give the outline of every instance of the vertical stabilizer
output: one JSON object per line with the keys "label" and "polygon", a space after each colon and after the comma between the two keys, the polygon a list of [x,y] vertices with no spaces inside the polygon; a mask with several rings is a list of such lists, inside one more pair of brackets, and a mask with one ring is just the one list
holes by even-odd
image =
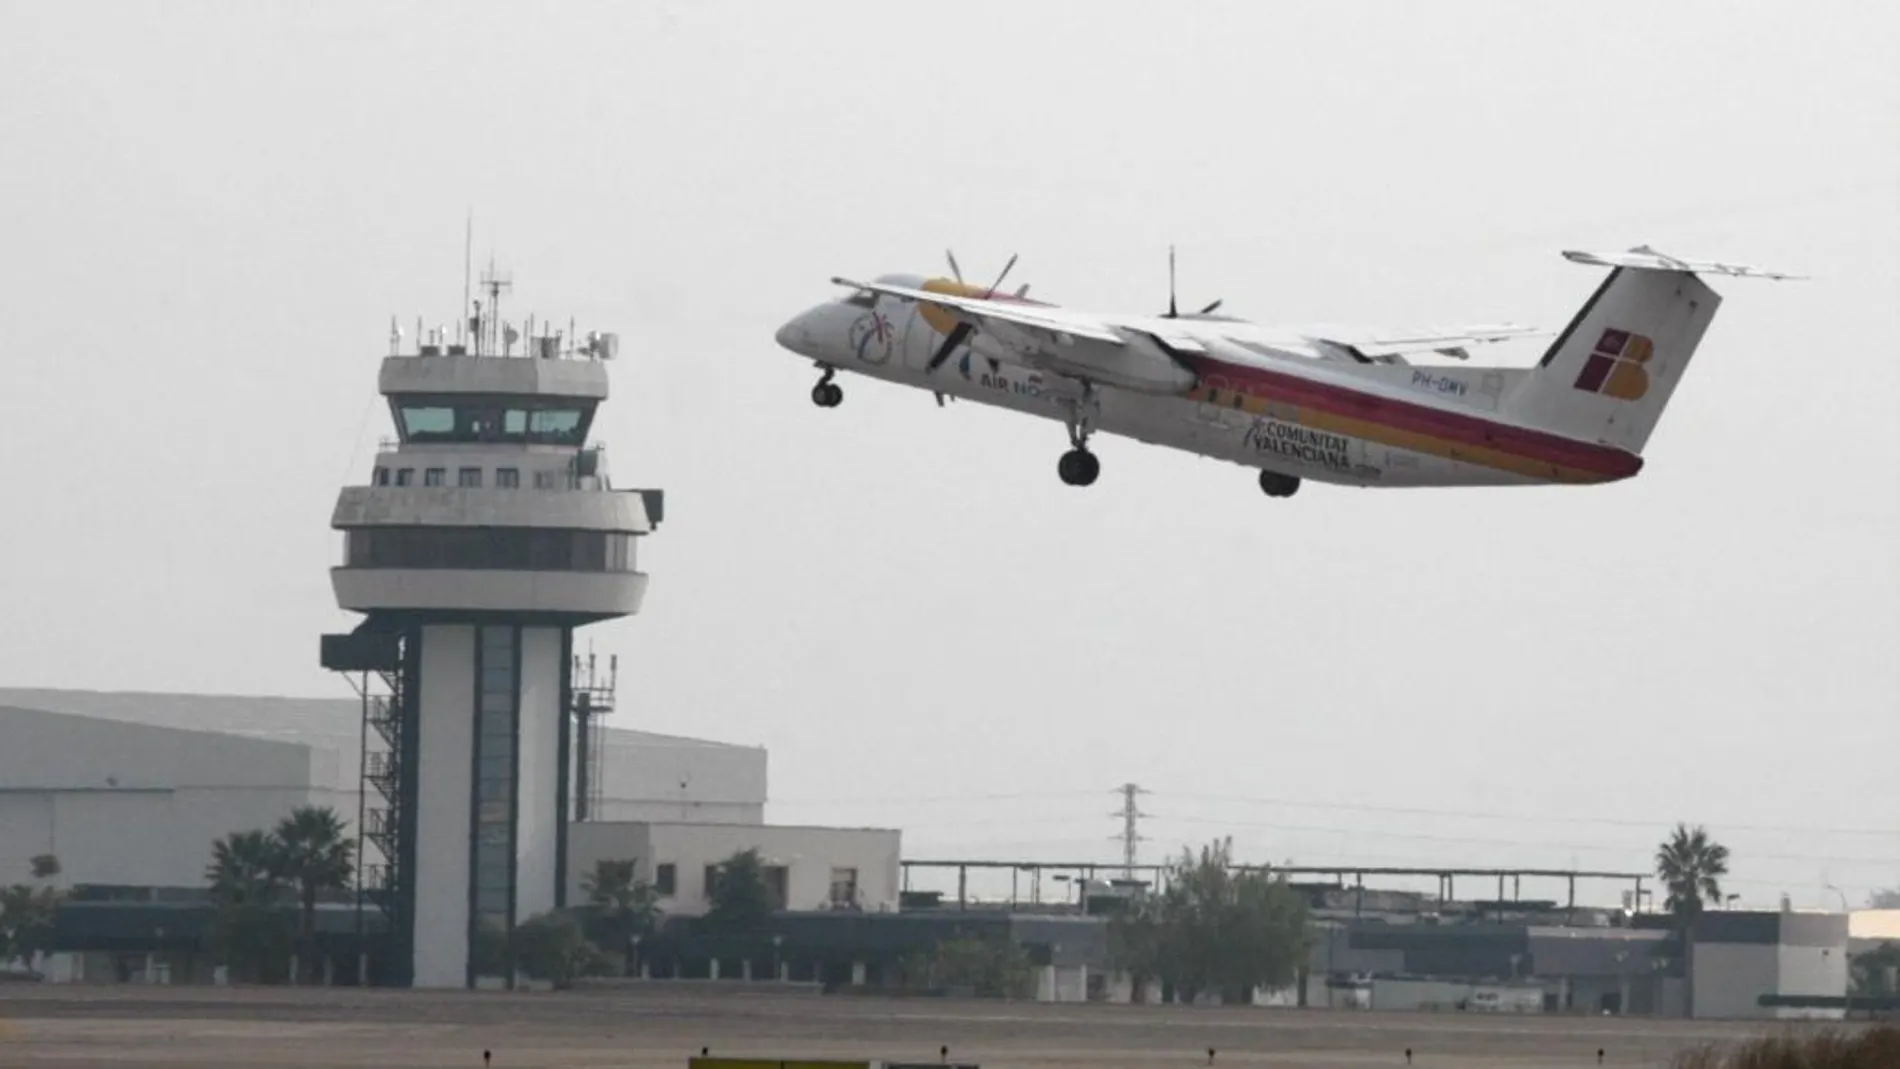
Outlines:
{"label": "vertical stabilizer", "polygon": [[1690,271],[1618,264],[1547,352],[1538,369],[1523,378],[1508,400],[1505,411],[1512,419],[1565,437],[1612,446],[1640,455],[1722,301],[1719,296]]}

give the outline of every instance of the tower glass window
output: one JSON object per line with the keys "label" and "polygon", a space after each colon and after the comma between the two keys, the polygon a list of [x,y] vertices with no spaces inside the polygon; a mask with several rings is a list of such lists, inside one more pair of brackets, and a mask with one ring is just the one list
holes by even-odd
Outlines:
{"label": "tower glass window", "polygon": [[454,397],[450,398],[406,401],[398,404],[398,428],[405,443],[489,443],[582,445],[595,410],[595,401],[574,399],[534,399],[515,397]]}
{"label": "tower glass window", "polygon": [[479,633],[475,744],[470,885],[472,909],[470,943],[511,932],[514,925],[514,801],[517,719],[518,656],[517,629],[510,626],[483,626]]}
{"label": "tower glass window", "polygon": [[424,473],[424,485],[428,487],[439,487],[444,485],[445,469],[441,468],[427,468]]}
{"label": "tower glass window", "polygon": [[519,470],[514,468],[498,468],[496,472],[496,486],[502,488],[515,488],[519,486]]}
{"label": "tower glass window", "polygon": [[346,533],[345,566],[355,568],[440,569],[479,570],[621,572],[636,570],[635,535],[619,532],[532,528],[455,528],[412,526],[354,528]]}
{"label": "tower glass window", "polygon": [[457,486],[467,488],[479,488],[482,484],[482,469],[477,467],[464,467],[459,469]]}

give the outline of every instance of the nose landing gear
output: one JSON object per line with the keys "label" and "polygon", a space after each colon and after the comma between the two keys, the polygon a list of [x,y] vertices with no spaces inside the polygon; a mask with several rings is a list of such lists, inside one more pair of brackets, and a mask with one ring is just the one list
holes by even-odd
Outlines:
{"label": "nose landing gear", "polygon": [[821,364],[823,374],[818,383],[812,388],[811,399],[815,405],[825,408],[835,408],[842,402],[843,394],[841,387],[831,381],[835,374],[835,369]]}

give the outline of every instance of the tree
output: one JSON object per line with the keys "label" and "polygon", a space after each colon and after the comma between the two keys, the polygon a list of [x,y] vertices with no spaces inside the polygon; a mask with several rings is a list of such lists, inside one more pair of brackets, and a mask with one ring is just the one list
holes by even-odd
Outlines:
{"label": "tree", "polygon": [[635,878],[635,863],[632,859],[616,860],[603,859],[596,862],[593,870],[583,877],[582,885],[595,921],[591,926],[599,944],[613,956],[621,958],[623,975],[630,972],[633,964],[629,948],[633,937],[649,935],[656,926],[659,914],[657,893],[651,885]]}
{"label": "tree", "polygon": [[1900,888],[1875,890],[1869,897],[1869,908],[1876,909],[1900,909]]}
{"label": "tree", "polygon": [[1024,948],[1005,937],[976,938],[962,937],[942,941],[936,947],[928,966],[931,987],[965,988],[977,997],[1026,999],[1034,996],[1034,977],[1030,960]]}
{"label": "tree", "polygon": [[1162,933],[1161,900],[1156,896],[1145,894],[1121,901],[1111,915],[1108,932],[1110,964],[1117,970],[1126,974],[1131,982],[1135,1001],[1144,1001],[1148,981],[1159,977]]}
{"label": "tree", "polygon": [[707,927],[730,933],[755,932],[766,926],[774,912],[772,897],[757,850],[753,848],[733,854],[715,870],[714,886],[709,889],[711,905],[705,919]]}
{"label": "tree", "polygon": [[31,866],[32,877],[42,885],[37,887],[22,883],[0,888],[0,967],[17,961],[30,970],[40,954],[52,952],[57,908],[63,895],[49,882],[59,873],[58,859],[49,853],[32,858]]}
{"label": "tree", "polygon": [[530,918],[516,926],[514,933],[514,955],[518,967],[531,978],[550,981],[556,989],[566,989],[576,977],[601,974],[607,971],[608,961],[599,949],[587,940],[581,921],[569,910],[553,910]]}
{"label": "tree", "polygon": [[1665,908],[1673,917],[1683,948],[1686,999],[1684,1009],[1685,1016],[1693,1016],[1694,994],[1694,928],[1706,905],[1718,905],[1723,901],[1719,879],[1728,873],[1728,849],[1712,839],[1705,828],[1699,825],[1692,829],[1680,821],[1669,837],[1659,845],[1655,858],[1656,870],[1667,891]]}
{"label": "tree", "polygon": [[1217,992],[1225,1003],[1246,1003],[1256,988],[1285,986],[1296,978],[1308,952],[1307,903],[1281,879],[1257,870],[1238,870],[1232,860],[1231,839],[1204,845],[1197,858],[1189,849],[1167,868],[1165,892],[1128,904],[1111,919],[1111,950],[1119,967],[1137,979],[1155,978],[1175,990],[1177,998],[1190,1001],[1203,992]]}
{"label": "tree", "polygon": [[1900,994],[1900,944],[1885,941],[1877,948],[1853,957],[1850,962],[1850,994],[1856,997],[1891,997]]}
{"label": "tree", "polygon": [[299,958],[306,976],[315,978],[323,975],[316,951],[316,918],[318,897],[325,893],[348,890],[353,873],[353,842],[346,837],[343,822],[334,810],[326,807],[304,806],[295,809],[279,821],[274,832],[282,874],[298,890],[301,907],[300,945]]}
{"label": "tree", "polygon": [[213,843],[213,858],[205,873],[216,909],[209,934],[212,951],[238,975],[254,981],[263,979],[287,956],[292,933],[282,906],[291,884],[288,878],[285,853],[275,837],[259,829],[231,833]]}

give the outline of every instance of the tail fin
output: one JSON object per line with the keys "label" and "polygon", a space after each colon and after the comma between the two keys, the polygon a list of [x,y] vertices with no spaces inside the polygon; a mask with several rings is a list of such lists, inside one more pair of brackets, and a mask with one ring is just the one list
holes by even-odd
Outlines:
{"label": "tail fin", "polygon": [[1640,454],[1720,305],[1722,298],[1697,277],[1698,272],[1746,277],[1797,278],[1733,265],[1677,260],[1641,246],[1629,252],[1603,255],[1568,251],[1563,254],[1572,261],[1612,267],[1611,273],[1550,347],[1538,368],[1519,381],[1504,410],[1512,420],[1573,439],[1603,444]]}

